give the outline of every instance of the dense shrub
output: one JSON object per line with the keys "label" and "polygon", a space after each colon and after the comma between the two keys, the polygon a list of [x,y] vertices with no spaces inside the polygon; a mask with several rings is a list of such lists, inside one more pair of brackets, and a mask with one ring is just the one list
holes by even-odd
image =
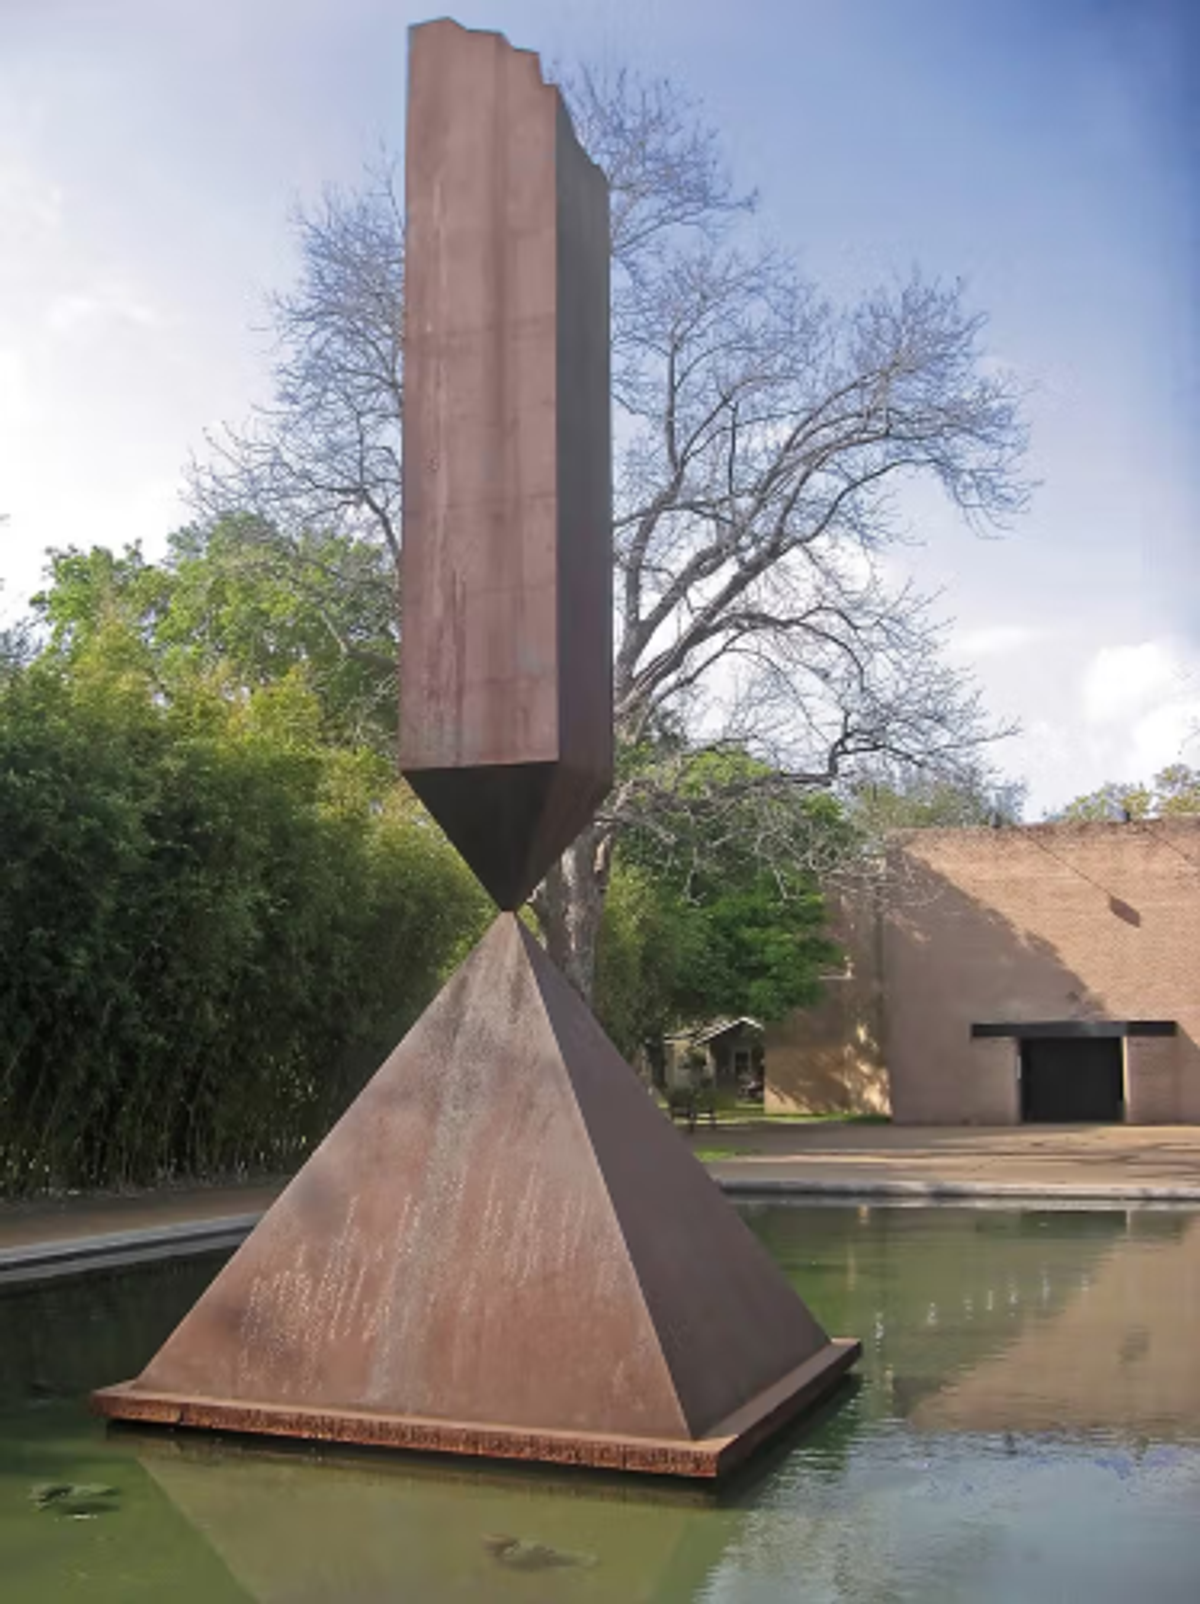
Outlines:
{"label": "dense shrub", "polygon": [[50,650],[0,682],[0,1189],[12,1193],[54,1186],[91,1186],[289,1166],[318,1138],[428,998],[487,916],[482,896],[456,855],[375,753],[325,741],[320,709],[299,669],[256,689],[189,666],[168,680],[135,632],[118,621],[98,627],[69,654]]}

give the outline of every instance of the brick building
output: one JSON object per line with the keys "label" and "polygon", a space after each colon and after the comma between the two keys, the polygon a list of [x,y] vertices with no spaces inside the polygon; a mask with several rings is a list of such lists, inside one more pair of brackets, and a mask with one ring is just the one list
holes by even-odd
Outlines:
{"label": "brick building", "polygon": [[848,958],[845,972],[829,980],[823,1002],[767,1032],[766,1110],[890,1111],[898,1122],[996,1125],[1033,1121],[1200,1122],[1200,817],[1139,822],[906,831],[895,836],[885,890],[844,910],[839,933]]}

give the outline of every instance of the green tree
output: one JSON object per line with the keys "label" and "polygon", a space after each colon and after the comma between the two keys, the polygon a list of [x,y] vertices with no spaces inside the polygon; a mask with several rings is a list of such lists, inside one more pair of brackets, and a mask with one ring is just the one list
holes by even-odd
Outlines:
{"label": "green tree", "polygon": [[252,685],[226,661],[164,647],[156,624],[170,614],[170,579],[133,555],[115,561],[94,553],[66,558],[41,608],[53,635],[39,655],[0,682],[0,837],[6,844],[6,874],[0,882],[0,1188],[11,1191],[288,1167],[319,1137],[429,997],[485,917],[483,898],[468,873],[380,755],[368,747],[330,743],[305,662],[286,668],[274,683]]}
{"label": "green tree", "polygon": [[1060,822],[1112,822],[1200,814],[1200,772],[1183,763],[1174,763],[1159,771],[1150,782],[1110,782],[1071,801],[1053,817]]}
{"label": "green tree", "polygon": [[1182,763],[1176,763],[1166,767],[1154,777],[1155,808],[1158,816],[1188,815],[1200,813],[1200,771]]}
{"label": "green tree", "polygon": [[323,732],[332,741],[366,745],[391,756],[396,730],[395,662],[397,646],[391,580],[376,550],[343,534],[285,536],[263,522],[241,516],[175,532],[163,563],[149,564],[135,545],[118,556],[103,548],[52,552],[49,587],[33,600],[55,650],[69,657],[109,620],[119,619],[141,639],[163,675],[219,668],[247,689],[271,685],[292,669],[301,669],[321,708]]}
{"label": "green tree", "polygon": [[[597,1013],[626,1052],[680,1025],[744,1013],[768,1022],[817,999],[821,975],[838,957],[828,936],[818,871],[842,856],[847,827],[840,805],[828,795],[781,792],[771,785],[771,769],[742,751],[676,751],[676,780],[669,809],[658,802],[641,826],[625,832],[617,853],[598,948],[596,991]],[[629,769],[640,760],[627,754]]]}
{"label": "green tree", "polygon": [[891,830],[910,828],[955,828],[1020,824],[1022,818],[1025,788],[1022,783],[1001,781],[977,765],[969,765],[952,775],[918,771],[886,773],[866,777],[847,788],[846,805],[849,819],[870,841],[878,839]]}
{"label": "green tree", "polygon": [[616,1046],[629,1059],[648,1043],[656,1042],[682,1021],[680,990],[692,941],[691,908],[643,867],[617,860],[611,880],[598,947],[594,1002],[597,1016]]}
{"label": "green tree", "polygon": [[641,865],[625,863],[618,857],[606,905],[597,958],[596,1009],[609,1034],[626,1055],[682,1025],[747,1014],[764,1022],[779,1019],[793,1008],[813,1004],[820,994],[821,975],[835,963],[839,952],[826,933],[824,901],[815,887],[783,894],[778,884],[762,871],[717,892],[697,888],[691,896]]}

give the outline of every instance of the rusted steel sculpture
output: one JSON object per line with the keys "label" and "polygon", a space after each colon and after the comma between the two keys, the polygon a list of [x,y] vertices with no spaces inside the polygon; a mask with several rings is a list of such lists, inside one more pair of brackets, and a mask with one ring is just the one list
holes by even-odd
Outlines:
{"label": "rusted steel sculpture", "polygon": [[543,83],[535,54],[512,49],[501,37],[440,22],[413,29],[407,129],[403,600],[401,765],[410,782],[503,910],[518,907],[588,820],[611,785],[611,482],[608,304],[608,199],[605,178],[579,148],[557,90]]}
{"label": "rusted steel sculpture", "polygon": [[402,764],[409,779],[503,910],[485,937],[139,1377],[94,1395],[97,1409],[117,1418],[304,1438],[708,1477],[717,1476],[832,1386],[860,1352],[856,1341],[829,1339],[687,1149],[514,911],[587,820],[612,780],[607,186],[577,145],[557,91],[543,83],[536,56],[444,20],[413,29],[409,88]]}

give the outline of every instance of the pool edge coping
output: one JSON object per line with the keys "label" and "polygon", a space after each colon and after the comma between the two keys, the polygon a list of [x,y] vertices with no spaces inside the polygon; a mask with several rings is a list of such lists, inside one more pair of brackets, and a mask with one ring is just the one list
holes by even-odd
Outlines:
{"label": "pool edge coping", "polygon": [[[1200,1187],[1160,1185],[909,1180],[844,1180],[716,1175],[713,1181],[730,1197],[762,1201],[789,1197],[834,1200],[848,1203],[877,1201],[940,1202],[995,1202],[1055,1204],[1200,1204]],[[0,1288],[159,1260],[188,1257],[239,1245],[263,1217],[267,1210],[76,1237],[63,1237],[16,1247],[0,1248]]]}

